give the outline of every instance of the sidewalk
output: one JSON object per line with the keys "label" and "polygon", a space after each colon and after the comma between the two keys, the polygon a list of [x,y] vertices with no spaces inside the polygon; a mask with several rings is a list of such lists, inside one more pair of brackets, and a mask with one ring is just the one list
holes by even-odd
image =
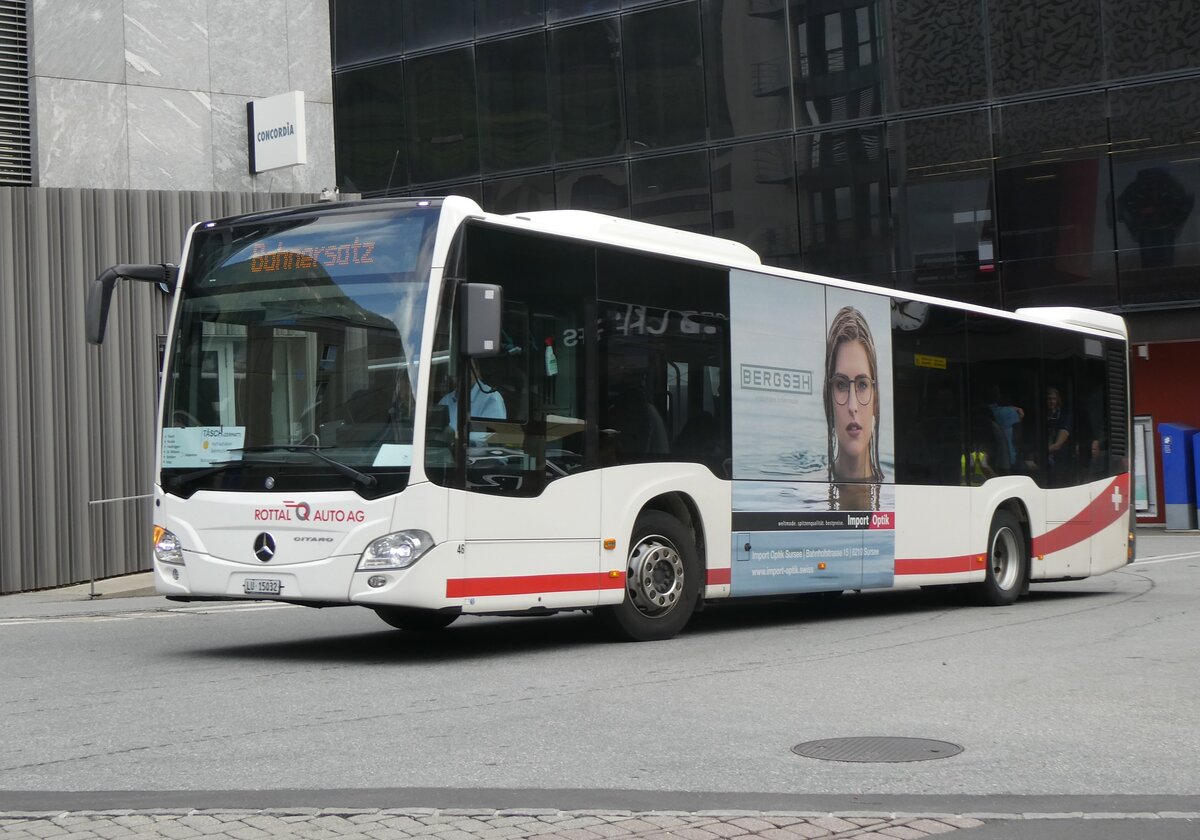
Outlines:
{"label": "sidewalk", "polygon": [[870,814],[845,815],[744,812],[567,812],[544,809],[482,810],[464,809],[324,809],[270,809],[250,811],[224,810],[186,810],[19,813],[0,813],[0,838],[7,840],[126,840],[213,838],[240,840],[299,838],[306,840],[404,840],[417,837],[444,840],[522,840],[526,838],[561,838],[565,840],[616,840],[621,837],[647,840],[716,840],[759,837],[769,840],[793,840],[797,838],[855,838],[859,840],[914,840],[984,825],[979,819],[958,816]]}

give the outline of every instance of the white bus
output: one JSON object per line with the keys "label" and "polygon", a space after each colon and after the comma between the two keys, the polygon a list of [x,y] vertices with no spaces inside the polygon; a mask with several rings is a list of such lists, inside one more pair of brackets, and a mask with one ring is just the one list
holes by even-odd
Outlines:
{"label": "white bus", "polygon": [[726,598],[924,586],[961,586],[987,605],[1011,604],[1035,582],[1077,579],[1118,569],[1134,556],[1130,499],[1127,337],[1119,316],[1078,309],[993,310],[764,266],[752,251],[733,242],[575,210],[494,216],[462,197],[328,203],[206,222],[190,229],[179,266],[114,266],[91,284],[88,337],[99,344],[114,283],[121,277],[170,283],[175,295],[163,377],[154,503],[154,571],[157,590],[173,600],[272,599],[311,606],[362,605],[402,630],[439,630],[463,614],[538,614],[594,610],[624,639],[655,640],[677,635],[701,603]]}

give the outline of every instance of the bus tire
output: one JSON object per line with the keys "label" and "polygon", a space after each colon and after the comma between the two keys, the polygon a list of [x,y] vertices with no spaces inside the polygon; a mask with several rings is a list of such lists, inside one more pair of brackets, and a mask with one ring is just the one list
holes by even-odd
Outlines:
{"label": "bus tire", "polygon": [[1000,510],[994,515],[989,533],[985,580],[976,586],[976,598],[980,604],[988,606],[1005,606],[1014,603],[1026,588],[1028,573],[1028,556],[1024,532],[1018,520],[1008,511]]}
{"label": "bus tire", "polygon": [[410,632],[423,633],[435,632],[446,628],[459,617],[459,613],[403,607],[380,607],[372,607],[379,618],[394,628]]}
{"label": "bus tire", "polygon": [[684,628],[696,609],[701,585],[701,571],[692,533],[675,518],[663,511],[643,511],[636,521],[631,538],[626,570],[625,597],[622,603],[604,608],[600,616],[619,638],[630,641],[654,641],[672,638]]}

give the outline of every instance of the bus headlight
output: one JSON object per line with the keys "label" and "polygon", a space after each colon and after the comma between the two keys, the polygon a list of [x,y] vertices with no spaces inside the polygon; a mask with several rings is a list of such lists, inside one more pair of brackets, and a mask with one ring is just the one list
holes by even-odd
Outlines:
{"label": "bus headlight", "polygon": [[421,530],[411,529],[385,535],[371,542],[364,551],[358,563],[358,571],[389,569],[404,569],[411,566],[434,545],[431,534]]}
{"label": "bus headlight", "polygon": [[182,549],[178,539],[172,532],[160,526],[155,526],[153,533],[154,556],[161,563],[180,565],[184,564]]}

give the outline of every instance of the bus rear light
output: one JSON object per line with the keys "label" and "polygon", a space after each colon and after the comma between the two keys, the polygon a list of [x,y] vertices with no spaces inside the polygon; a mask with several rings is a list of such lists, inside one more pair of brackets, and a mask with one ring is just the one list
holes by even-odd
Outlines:
{"label": "bus rear light", "polygon": [[385,535],[375,540],[366,547],[358,563],[358,571],[366,571],[393,569],[406,569],[418,561],[434,544],[430,534],[421,530],[411,529]]}
{"label": "bus rear light", "polygon": [[155,526],[153,533],[153,544],[155,559],[162,563],[180,565],[184,564],[181,546],[176,535],[161,526]]}

